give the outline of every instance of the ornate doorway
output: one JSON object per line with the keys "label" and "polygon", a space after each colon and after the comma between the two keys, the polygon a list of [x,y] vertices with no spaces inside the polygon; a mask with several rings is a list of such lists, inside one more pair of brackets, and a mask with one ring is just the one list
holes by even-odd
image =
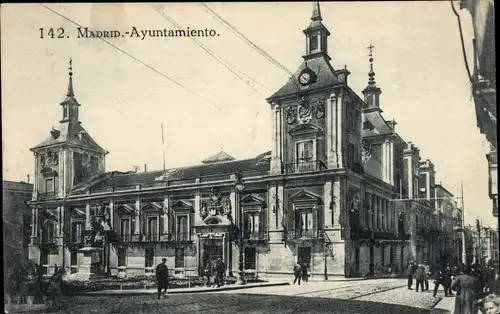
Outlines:
{"label": "ornate doorway", "polygon": [[224,260],[224,246],[223,239],[204,239],[203,242],[203,259],[204,263],[216,261],[219,258],[223,260]]}

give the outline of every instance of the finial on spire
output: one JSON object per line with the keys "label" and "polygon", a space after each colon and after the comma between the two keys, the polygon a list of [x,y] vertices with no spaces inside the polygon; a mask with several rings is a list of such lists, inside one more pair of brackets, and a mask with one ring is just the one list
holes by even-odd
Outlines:
{"label": "finial on spire", "polygon": [[313,13],[311,19],[313,21],[317,20],[321,21],[322,20],[320,7],[319,2],[314,2],[313,5]]}
{"label": "finial on spire", "polygon": [[370,45],[366,48],[370,51],[369,52],[368,56],[371,58],[369,58],[370,66],[370,70],[368,76],[369,76],[369,80],[368,84],[371,86],[375,86],[375,78],[374,80],[375,73],[373,70],[373,59],[374,61],[373,54],[373,50],[375,47],[375,45],[374,47],[370,41]]}
{"label": "finial on spire", "polygon": [[67,94],[66,96],[69,97],[74,97],[73,87],[72,78],[73,74],[72,69],[72,60],[70,57],[69,62],[69,80]]}

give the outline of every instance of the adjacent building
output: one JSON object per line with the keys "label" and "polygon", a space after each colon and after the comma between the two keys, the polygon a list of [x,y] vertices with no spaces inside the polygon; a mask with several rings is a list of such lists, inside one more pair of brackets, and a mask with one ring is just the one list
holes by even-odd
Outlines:
{"label": "adjacent building", "polygon": [[31,211],[27,203],[31,199],[33,191],[33,185],[25,182],[3,181],[3,237],[4,259],[4,274],[8,274],[10,269],[28,257],[28,246],[30,241],[31,225]]}
{"label": "adjacent building", "polygon": [[[62,117],[58,125],[51,129],[42,143],[34,147],[35,181],[31,204],[33,231],[31,235],[30,258],[43,266],[48,275],[57,264],[80,276],[102,275],[135,276],[152,273],[156,265],[166,256],[168,265],[175,276],[197,276],[209,261],[220,258],[228,265],[227,275],[233,275],[238,269],[239,253],[243,256],[245,273],[265,277],[291,274],[296,263],[307,263],[312,275],[357,277],[384,271],[403,270],[409,260],[424,258],[415,250],[416,236],[421,237],[421,246],[428,247],[421,229],[426,228],[432,206],[422,207],[417,199],[413,208],[402,200],[419,197],[421,167],[417,149],[405,142],[395,131],[396,122],[383,119],[380,103],[381,89],[376,86],[371,44],[369,79],[361,99],[348,84],[349,70],[332,68],[328,51],[329,31],[323,23],[319,4],[315,2],[310,23],[305,30],[305,53],[301,64],[290,79],[275,93],[267,99],[272,113],[271,150],[247,159],[237,160],[225,152],[220,152],[202,161],[199,165],[150,172],[105,172],[105,159],[108,152],[93,139],[79,120],[80,106],[74,95],[71,71],[66,99],[61,103]],[[434,189],[433,179],[427,189]]]}

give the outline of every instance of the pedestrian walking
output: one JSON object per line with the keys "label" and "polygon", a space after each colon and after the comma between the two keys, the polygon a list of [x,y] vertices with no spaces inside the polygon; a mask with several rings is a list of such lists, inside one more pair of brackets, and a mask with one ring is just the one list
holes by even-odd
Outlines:
{"label": "pedestrian walking", "polygon": [[410,262],[407,268],[406,274],[408,282],[407,285],[408,285],[408,289],[410,290],[412,289],[413,279],[415,272],[417,267],[414,261],[410,261]]}
{"label": "pedestrian walking", "polygon": [[54,306],[55,301],[57,296],[61,294],[61,290],[63,282],[64,270],[62,269],[58,269],[56,264],[56,266],[57,272],[53,274],[51,278],[50,279],[49,285],[47,289],[47,305],[50,307]]}
{"label": "pedestrian walking", "polygon": [[166,258],[162,258],[162,262],[156,266],[156,276],[158,288],[158,299],[160,299],[164,297],[167,293],[168,287],[168,278],[169,272],[168,268],[166,264],[167,259]]}
{"label": "pedestrian walking", "polygon": [[483,299],[480,304],[480,309],[483,314],[500,314],[500,296],[499,296],[495,294],[490,294]]}
{"label": "pedestrian walking", "polygon": [[302,280],[303,284],[304,282],[308,282],[308,266],[305,262],[302,266]]}
{"label": "pedestrian walking", "polygon": [[417,269],[415,273],[416,285],[416,292],[420,291],[419,290],[419,286],[421,289],[421,291],[424,291],[424,283],[425,269],[423,265],[421,264],[419,264]]}
{"label": "pedestrian walking", "polygon": [[429,290],[429,278],[431,274],[430,271],[430,267],[427,262],[426,260],[423,265],[424,265],[425,274],[424,279],[425,292]]}
{"label": "pedestrian walking", "polygon": [[452,289],[451,290],[452,276],[451,269],[448,264],[447,266],[445,266],[442,272],[443,274],[442,279],[443,283],[443,287],[445,290],[445,297],[449,296],[453,296]]}
{"label": "pedestrian walking", "polygon": [[439,269],[435,272],[434,277],[434,287],[433,296],[436,297],[438,289],[440,285],[442,286],[445,292],[445,297],[449,296],[448,295],[448,287],[447,282],[449,281],[445,278],[444,277],[444,271],[443,271]]}
{"label": "pedestrian walking", "polygon": [[215,283],[217,287],[220,287],[222,285],[225,271],[226,271],[225,263],[223,262],[221,258],[218,258],[215,265],[215,274],[216,272]]}
{"label": "pedestrian walking", "polygon": [[294,267],[294,279],[293,284],[298,283],[298,285],[300,285],[302,274],[302,269],[301,265],[297,263]]}
{"label": "pedestrian walking", "polygon": [[478,305],[476,301],[478,300],[481,292],[481,287],[480,283],[478,279],[471,275],[471,271],[470,268],[466,268],[463,274],[459,275],[453,282],[451,286],[453,290],[457,291],[457,295],[455,299],[455,314],[476,314],[478,311]]}

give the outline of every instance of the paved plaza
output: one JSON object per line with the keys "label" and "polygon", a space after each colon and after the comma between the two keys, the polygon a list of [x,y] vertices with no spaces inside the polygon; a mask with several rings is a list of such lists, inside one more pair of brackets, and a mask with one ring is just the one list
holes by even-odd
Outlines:
{"label": "paved plaza", "polygon": [[431,309],[442,297],[443,291],[439,292],[438,298],[434,298],[431,292],[417,292],[407,289],[403,279],[375,279],[373,280],[317,282],[310,282],[300,286],[295,285],[252,288],[229,291],[218,291],[203,293],[170,294],[164,299],[158,300],[152,295],[122,295],[61,297],[53,308],[44,310],[36,309],[16,311],[16,313],[155,313],[201,313],[205,314],[226,313],[288,313],[344,313],[348,314],[365,313],[431,313]]}

